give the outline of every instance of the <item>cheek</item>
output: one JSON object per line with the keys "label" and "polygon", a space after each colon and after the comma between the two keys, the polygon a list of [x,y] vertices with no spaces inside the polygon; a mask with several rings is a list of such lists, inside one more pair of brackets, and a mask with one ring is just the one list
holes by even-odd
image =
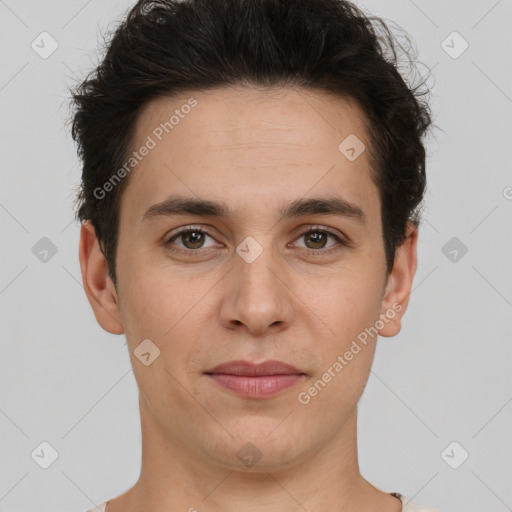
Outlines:
{"label": "cheek", "polygon": [[125,271],[131,269],[123,275],[120,307],[127,338],[132,354],[143,340],[150,339],[160,350],[160,363],[173,372],[183,374],[196,350],[202,334],[204,338],[204,322],[209,320],[208,301],[204,299],[205,291],[211,286],[208,279],[200,280],[192,280],[188,278],[178,278],[168,270],[148,265],[132,264],[125,258]]}
{"label": "cheek", "polygon": [[327,423],[338,425],[344,414],[348,414],[358,401],[365,388],[374,358],[377,336],[372,328],[379,317],[379,288],[368,280],[356,280],[349,279],[339,281],[335,287],[329,289],[329,293],[323,296],[323,315],[322,320],[329,328],[316,349],[321,352],[321,365],[303,390],[305,399],[311,398],[311,406],[307,413],[324,415]]}
{"label": "cheek", "polygon": [[148,337],[160,337],[170,328],[184,306],[181,297],[180,283],[174,283],[169,269],[162,268],[150,252],[146,252],[134,245],[130,250],[123,251],[123,244],[120,240],[117,264],[117,271],[120,288],[120,306],[122,315],[130,335],[136,334]]}
{"label": "cheek", "polygon": [[355,337],[363,330],[378,319],[380,309],[381,281],[380,277],[374,269],[368,268],[364,269],[351,266],[332,274],[321,281],[317,281],[318,286],[307,286],[307,279],[304,285],[303,294],[305,298],[304,302],[314,311],[327,327],[326,332],[332,340],[333,336],[340,343],[344,343]]}
{"label": "cheek", "polygon": [[363,332],[375,323],[379,316],[380,307],[380,303],[377,291],[373,288],[365,287],[361,283],[345,302],[336,327],[342,331],[344,340],[349,343],[353,340],[358,339]]}

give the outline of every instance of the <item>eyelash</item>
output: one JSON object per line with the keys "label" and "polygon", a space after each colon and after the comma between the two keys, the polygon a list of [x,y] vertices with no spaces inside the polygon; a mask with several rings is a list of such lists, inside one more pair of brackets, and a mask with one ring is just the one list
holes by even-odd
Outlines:
{"label": "eyelash", "polygon": [[[327,249],[317,249],[301,248],[308,253],[317,255],[322,254],[328,254],[339,250],[345,247],[350,247],[350,243],[340,237],[329,229],[324,227],[318,227],[314,226],[300,233],[297,238],[300,238],[311,233],[319,233],[326,234],[334,238],[342,247],[331,247]],[[172,242],[180,236],[191,232],[205,234],[213,238],[215,238],[209,232],[199,227],[190,226],[174,234],[171,238],[164,242],[165,247],[170,246]],[[177,249],[169,248],[170,251],[178,254],[191,255],[200,255],[202,248],[196,249]]]}

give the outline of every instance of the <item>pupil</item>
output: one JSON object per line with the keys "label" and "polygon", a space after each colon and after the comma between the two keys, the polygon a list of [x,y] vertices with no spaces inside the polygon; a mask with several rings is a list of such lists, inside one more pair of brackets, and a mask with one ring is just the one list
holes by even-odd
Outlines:
{"label": "pupil", "polygon": [[[196,245],[200,246],[202,245],[202,241],[201,238],[203,234],[199,232],[190,232],[184,236],[188,239],[192,237],[192,241],[190,243],[195,247]],[[199,241],[197,240],[193,241],[194,237],[199,237]]]}
{"label": "pupil", "polygon": [[[315,238],[318,240],[313,240],[313,243],[320,243],[321,247],[323,247],[322,240],[319,241],[318,239],[324,237],[324,234],[322,233],[317,233],[315,234],[309,234],[308,236],[313,239]],[[324,241],[325,243],[325,240]]]}

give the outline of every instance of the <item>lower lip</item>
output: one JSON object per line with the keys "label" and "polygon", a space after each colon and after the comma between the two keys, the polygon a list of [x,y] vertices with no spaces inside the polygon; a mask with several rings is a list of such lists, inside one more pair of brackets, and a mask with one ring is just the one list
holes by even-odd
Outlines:
{"label": "lower lip", "polygon": [[222,374],[209,374],[209,377],[221,386],[241,396],[254,399],[271,397],[297,384],[303,380],[304,375],[298,374],[275,375],[261,376],[255,377],[231,375],[232,374]]}

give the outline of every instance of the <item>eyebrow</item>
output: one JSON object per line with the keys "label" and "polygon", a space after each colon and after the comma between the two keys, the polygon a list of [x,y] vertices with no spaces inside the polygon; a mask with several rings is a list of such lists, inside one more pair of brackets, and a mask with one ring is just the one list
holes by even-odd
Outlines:
{"label": "eyebrow", "polygon": [[[302,198],[280,207],[278,211],[278,222],[287,219],[305,216],[318,215],[329,215],[345,217],[356,221],[361,224],[367,224],[367,218],[363,210],[358,206],[340,197],[320,197],[306,199]],[[223,219],[234,217],[234,213],[227,203],[181,196],[171,196],[165,200],[149,207],[140,220],[142,224],[153,218],[164,216],[168,217],[180,215],[192,215],[212,217]]]}

